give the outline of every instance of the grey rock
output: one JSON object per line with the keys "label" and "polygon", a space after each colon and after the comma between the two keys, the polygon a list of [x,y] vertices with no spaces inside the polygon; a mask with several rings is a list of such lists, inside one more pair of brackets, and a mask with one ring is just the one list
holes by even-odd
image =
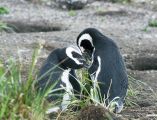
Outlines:
{"label": "grey rock", "polygon": [[85,8],[83,7],[87,4],[87,0],[57,0],[55,1],[59,4],[57,5],[63,9],[80,9]]}

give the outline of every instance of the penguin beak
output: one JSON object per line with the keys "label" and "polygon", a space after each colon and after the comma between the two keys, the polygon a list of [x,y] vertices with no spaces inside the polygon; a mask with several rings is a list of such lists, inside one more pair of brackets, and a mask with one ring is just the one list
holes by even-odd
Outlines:
{"label": "penguin beak", "polygon": [[90,66],[85,62],[83,65],[87,70]]}
{"label": "penguin beak", "polygon": [[82,59],[80,60],[81,62],[83,67],[88,68],[89,68],[90,65],[88,64],[87,63],[86,59]]}
{"label": "penguin beak", "polygon": [[92,54],[91,55],[89,51],[84,51],[82,54],[83,56],[86,60],[87,62],[87,60],[92,61],[92,56],[91,58]]}

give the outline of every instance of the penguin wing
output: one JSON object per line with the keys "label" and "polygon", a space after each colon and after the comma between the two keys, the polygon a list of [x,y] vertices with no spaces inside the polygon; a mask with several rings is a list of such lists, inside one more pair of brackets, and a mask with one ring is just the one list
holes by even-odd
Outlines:
{"label": "penguin wing", "polygon": [[112,72],[111,70],[112,74],[112,81],[113,85],[112,85],[114,90],[112,91],[115,91],[115,96],[118,95],[120,97],[124,98],[126,95],[127,90],[128,86],[128,79],[126,69],[125,64],[123,60],[122,56],[118,50],[114,51],[113,52],[113,61],[115,61],[111,63],[113,63],[112,66]]}
{"label": "penguin wing", "polygon": [[[56,53],[55,52],[54,50],[51,54],[50,52],[50,54],[40,69],[38,76],[38,79],[36,84],[37,88],[41,88],[42,89],[46,87],[47,85],[47,87],[53,84],[54,82],[55,84],[55,81],[59,80],[61,76],[61,72],[63,72],[59,69],[61,68],[58,68],[57,63],[58,65],[58,58]],[[59,85],[58,83],[57,87]]]}

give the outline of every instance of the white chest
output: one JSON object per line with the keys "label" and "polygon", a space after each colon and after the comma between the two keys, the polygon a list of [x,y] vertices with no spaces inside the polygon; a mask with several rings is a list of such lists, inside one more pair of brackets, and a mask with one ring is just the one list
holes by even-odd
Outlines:
{"label": "white chest", "polygon": [[65,110],[70,103],[71,99],[71,96],[73,92],[73,88],[69,80],[70,70],[69,68],[68,70],[64,70],[64,71],[61,77],[61,81],[65,84],[65,88],[64,88],[66,92],[63,96],[63,99],[61,105],[61,109],[64,110]]}
{"label": "white chest", "polygon": [[62,72],[61,81],[65,84],[65,88],[67,92],[71,92],[71,91],[73,88],[69,80],[70,69],[66,70],[64,70],[63,74]]}

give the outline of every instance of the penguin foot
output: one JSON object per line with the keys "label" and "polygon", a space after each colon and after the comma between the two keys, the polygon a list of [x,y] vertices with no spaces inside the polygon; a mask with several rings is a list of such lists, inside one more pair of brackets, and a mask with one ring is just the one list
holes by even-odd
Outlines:
{"label": "penguin foot", "polygon": [[116,100],[118,99],[116,98],[114,99],[109,103],[108,108],[111,112],[118,113],[120,113],[122,111],[124,103],[123,103],[121,99]]}
{"label": "penguin foot", "polygon": [[119,104],[118,101],[115,105],[115,107],[113,111],[115,113],[120,113],[121,112],[123,108],[123,104]]}

